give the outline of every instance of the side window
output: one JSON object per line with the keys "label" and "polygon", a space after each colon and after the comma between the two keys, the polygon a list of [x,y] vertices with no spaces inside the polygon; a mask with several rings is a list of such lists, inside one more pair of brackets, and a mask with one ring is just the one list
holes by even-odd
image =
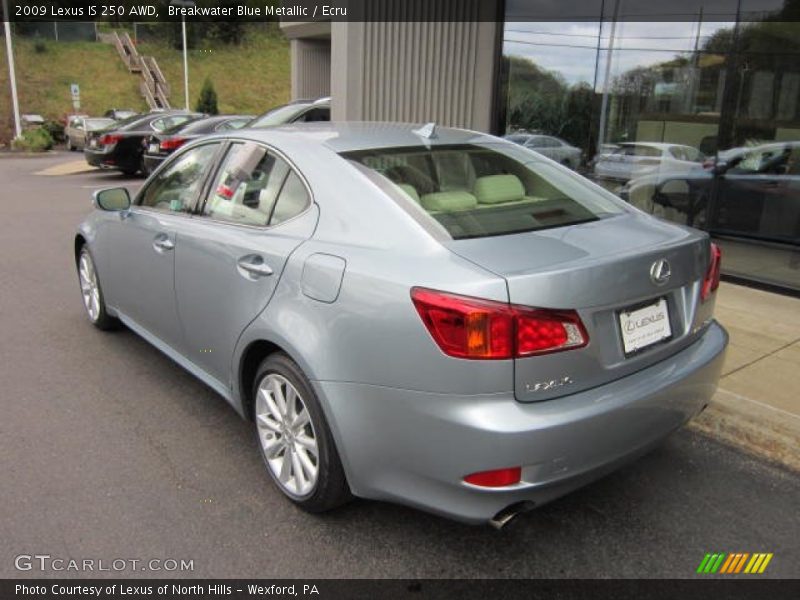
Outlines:
{"label": "side window", "polygon": [[288,176],[279,196],[270,221],[270,225],[277,225],[296,216],[302,212],[308,207],[310,200],[308,193],[305,186],[298,175],[291,170]]}
{"label": "side window", "polygon": [[330,121],[330,109],[326,107],[322,108],[314,108],[304,113],[293,122],[309,122]]}
{"label": "side window", "polygon": [[170,212],[189,212],[192,208],[193,202],[211,165],[219,144],[207,144],[191,150],[183,154],[163,170],[150,182],[137,201],[139,205]]}
{"label": "side window", "polygon": [[222,168],[203,210],[203,214],[214,219],[255,226],[265,226],[269,223],[273,208],[290,171],[288,164],[261,146],[251,143],[236,143],[231,149],[225,159]]}

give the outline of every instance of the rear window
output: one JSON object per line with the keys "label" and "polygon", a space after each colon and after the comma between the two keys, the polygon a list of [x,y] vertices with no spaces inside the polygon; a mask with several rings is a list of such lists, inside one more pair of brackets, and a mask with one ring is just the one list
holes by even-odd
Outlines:
{"label": "rear window", "polygon": [[410,199],[441,225],[455,239],[479,238],[538,230],[592,221],[621,213],[623,209],[613,197],[582,178],[553,165],[526,156],[525,162],[486,146],[467,145],[443,146],[429,147],[393,148],[342,153],[344,157],[366,168],[368,174],[376,174],[394,184],[388,188]]}

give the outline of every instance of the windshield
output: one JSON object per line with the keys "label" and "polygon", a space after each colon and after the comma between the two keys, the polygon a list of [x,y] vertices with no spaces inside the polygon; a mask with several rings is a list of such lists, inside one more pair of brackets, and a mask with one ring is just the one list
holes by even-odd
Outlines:
{"label": "windshield", "polygon": [[403,193],[446,229],[454,239],[484,237],[538,230],[596,220],[624,212],[619,203],[611,196],[582,178],[561,168],[525,155],[524,162],[507,154],[485,146],[469,145],[397,148],[349,152],[342,155],[390,181],[396,192]]}
{"label": "windshield", "polygon": [[84,121],[85,123],[86,130],[90,131],[94,131],[106,128],[112,126],[116,123],[113,119],[107,118],[97,118],[93,119],[87,119]]}
{"label": "windshield", "polygon": [[273,109],[253,120],[248,126],[250,128],[257,128],[281,125],[290,122],[303,111],[307,109],[311,104],[299,103],[281,106]]}
{"label": "windshield", "polygon": [[[198,129],[202,129],[209,126],[206,117],[198,116],[179,123],[163,130],[161,133],[168,135],[174,134],[178,132],[187,133],[187,134]],[[218,123],[218,120],[214,121]]]}

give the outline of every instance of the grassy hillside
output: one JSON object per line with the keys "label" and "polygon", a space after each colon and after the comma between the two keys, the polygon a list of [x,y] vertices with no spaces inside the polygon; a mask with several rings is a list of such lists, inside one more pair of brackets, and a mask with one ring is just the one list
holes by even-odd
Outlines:
{"label": "grassy hillside", "polygon": [[[49,118],[58,118],[71,111],[70,83],[79,83],[81,90],[81,111],[96,115],[112,107],[146,110],[147,106],[139,92],[140,76],[128,73],[111,44],[86,42],[44,42],[44,52],[38,51],[33,41],[17,37],[13,39],[21,113],[37,113]],[[280,33],[253,32],[240,47],[217,44],[204,47],[203,43],[189,52],[190,106],[194,108],[205,77],[211,77],[217,92],[220,111],[255,114],[288,100],[290,95],[290,65],[288,43]],[[183,108],[183,70],[182,53],[164,44],[144,43],[139,46],[141,54],[154,55],[171,87],[172,106]],[[0,46],[0,141],[6,141],[12,128],[11,103],[5,46]]]}

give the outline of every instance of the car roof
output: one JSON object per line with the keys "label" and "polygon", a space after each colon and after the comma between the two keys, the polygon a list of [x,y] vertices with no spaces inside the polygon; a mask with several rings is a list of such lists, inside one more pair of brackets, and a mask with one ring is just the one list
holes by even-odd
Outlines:
{"label": "car roof", "polygon": [[277,143],[283,146],[304,146],[313,145],[322,146],[338,153],[369,149],[395,147],[432,146],[458,144],[470,144],[491,142],[511,144],[506,140],[474,131],[436,126],[434,137],[428,138],[413,132],[421,128],[423,124],[376,122],[313,122],[277,126],[260,129],[246,129],[236,130],[227,135],[247,137],[256,141]]}

